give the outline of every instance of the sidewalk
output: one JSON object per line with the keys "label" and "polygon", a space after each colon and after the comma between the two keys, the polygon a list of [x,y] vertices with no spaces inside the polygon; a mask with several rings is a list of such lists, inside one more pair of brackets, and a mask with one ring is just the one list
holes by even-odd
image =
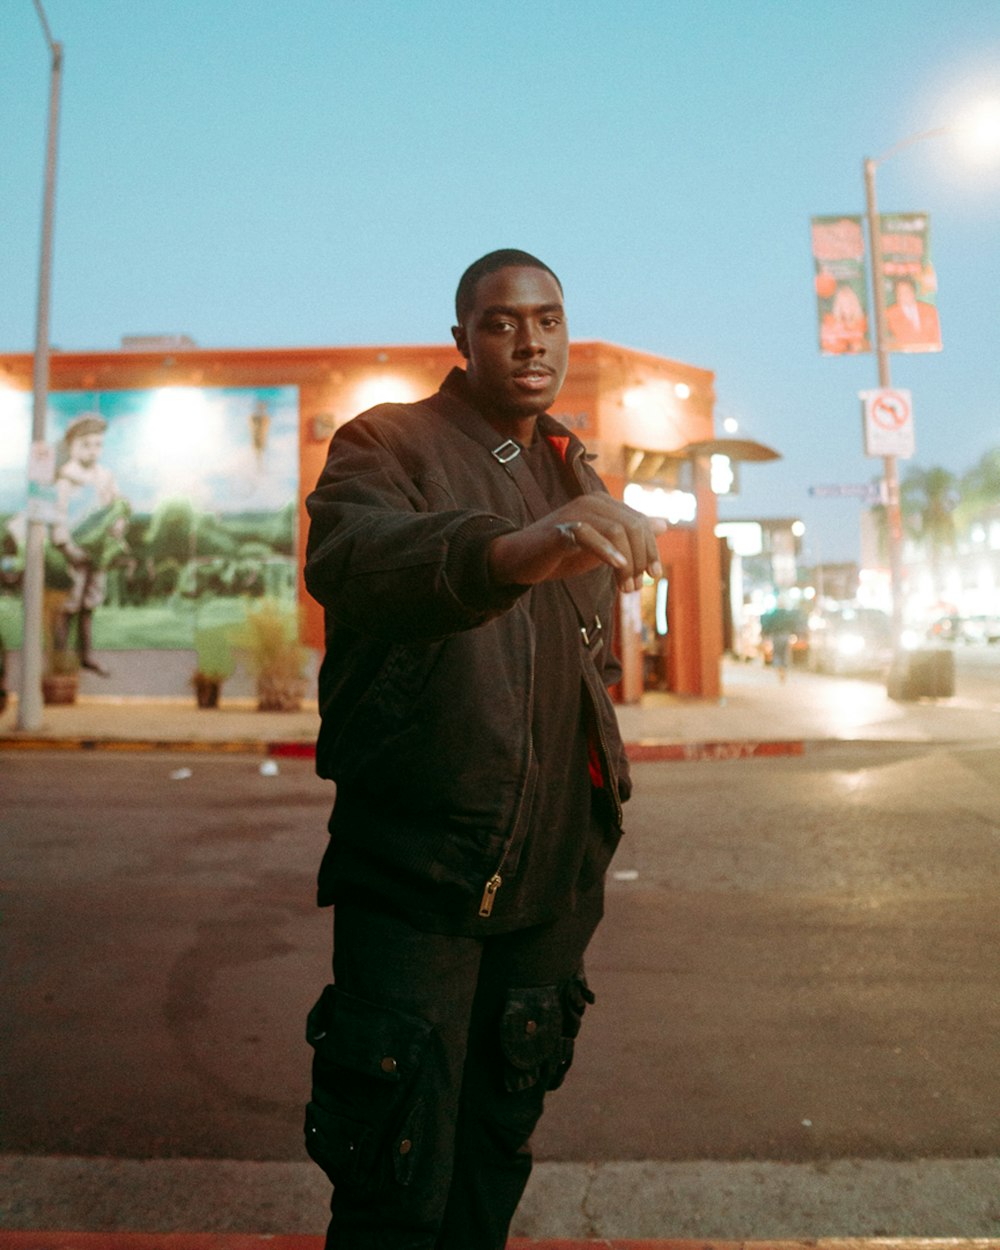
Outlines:
{"label": "sidewalk", "polygon": [[[890,701],[882,683],[792,671],[783,684],[769,668],[726,660],[722,675],[723,695],[718,701],[651,692],[639,705],[618,706],[619,723],[633,759],[694,759],[801,753],[811,743],[832,740],[915,742],[966,741],[1000,738],[1000,706],[958,698],[901,703]],[[40,729],[22,732],[16,728],[16,697],[0,717],[0,749],[87,749],[219,751],[310,755],[316,738],[319,715],[314,701],[298,712],[261,713],[249,699],[224,699],[219,709],[199,710],[190,699],[142,699],[81,696],[75,705],[45,707]]]}

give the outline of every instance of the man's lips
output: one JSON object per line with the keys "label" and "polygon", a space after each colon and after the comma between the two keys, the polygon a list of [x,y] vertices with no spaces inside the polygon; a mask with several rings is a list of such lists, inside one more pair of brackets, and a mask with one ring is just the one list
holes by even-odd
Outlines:
{"label": "man's lips", "polygon": [[520,388],[532,391],[544,390],[550,383],[555,371],[546,366],[534,365],[530,367],[519,370],[512,375],[515,382]]}

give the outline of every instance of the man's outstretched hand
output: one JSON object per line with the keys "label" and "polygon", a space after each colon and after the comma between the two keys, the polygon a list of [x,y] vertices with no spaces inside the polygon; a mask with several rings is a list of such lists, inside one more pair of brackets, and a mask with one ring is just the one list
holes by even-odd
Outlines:
{"label": "man's outstretched hand", "polygon": [[598,494],[579,497],[526,528],[499,537],[492,543],[489,553],[490,572],[498,583],[527,585],[574,576],[606,563],[614,572],[620,589],[627,592],[640,588],[644,571],[655,577],[663,575],[656,544],[656,535],[665,531],[666,521],[647,517],[610,496]]}

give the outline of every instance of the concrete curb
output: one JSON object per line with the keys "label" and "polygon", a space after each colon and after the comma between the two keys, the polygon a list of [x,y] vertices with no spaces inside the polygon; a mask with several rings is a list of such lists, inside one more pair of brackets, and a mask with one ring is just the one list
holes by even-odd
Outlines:
{"label": "concrete curb", "polygon": [[[82,737],[0,737],[0,750],[44,751],[90,751],[204,753],[254,754],[274,757],[311,759],[315,757],[315,746],[311,743],[270,741],[251,739],[215,740],[189,739],[137,739]],[[723,760],[803,755],[806,745],[804,740],[753,741],[740,739],[702,742],[645,740],[625,744],[628,757],[632,762],[686,762],[700,760]]]}

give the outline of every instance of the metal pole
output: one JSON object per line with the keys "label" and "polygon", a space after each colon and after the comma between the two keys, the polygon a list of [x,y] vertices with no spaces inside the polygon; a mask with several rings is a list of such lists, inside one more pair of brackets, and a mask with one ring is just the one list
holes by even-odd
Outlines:
{"label": "metal pole", "polygon": [[[871,258],[871,278],[875,319],[875,344],[878,368],[878,381],[881,388],[891,387],[891,376],[887,344],[885,291],[883,279],[883,256],[876,195],[876,160],[865,159],[863,167],[866,198],[866,210]],[[890,590],[893,644],[896,655],[900,653],[903,628],[903,598],[902,531],[899,482],[896,456],[884,456],[883,463],[890,571]]]}
{"label": "metal pole", "polygon": [[[51,69],[35,348],[32,444],[43,444],[46,439],[46,417],[49,381],[49,314],[59,109],[63,52],[61,43],[52,41],[43,10],[35,0],[51,55]],[[29,502],[23,587],[23,629],[17,725],[21,729],[38,729],[42,718],[42,639],[43,621],[45,520],[34,514],[33,501],[29,492]]]}

